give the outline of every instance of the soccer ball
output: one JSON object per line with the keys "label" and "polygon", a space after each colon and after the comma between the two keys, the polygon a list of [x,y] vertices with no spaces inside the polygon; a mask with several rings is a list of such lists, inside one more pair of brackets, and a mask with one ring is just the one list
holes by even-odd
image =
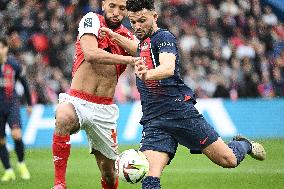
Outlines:
{"label": "soccer ball", "polygon": [[140,182],[146,175],[148,173],[149,169],[149,163],[146,157],[142,152],[134,150],[135,149],[130,149],[121,153],[117,159],[115,163],[115,167],[117,174],[121,180],[132,184]]}

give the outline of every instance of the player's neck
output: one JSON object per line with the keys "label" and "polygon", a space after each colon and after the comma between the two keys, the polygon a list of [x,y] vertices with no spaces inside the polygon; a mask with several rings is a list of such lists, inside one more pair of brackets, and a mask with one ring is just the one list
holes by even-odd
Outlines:
{"label": "player's neck", "polygon": [[7,61],[7,57],[4,57],[0,59],[0,65],[5,64]]}
{"label": "player's neck", "polygon": [[158,27],[153,27],[153,30],[151,35],[152,35],[157,32],[160,28]]}
{"label": "player's neck", "polygon": [[153,25],[153,30],[151,35],[152,35],[160,29],[156,24],[154,27]]}

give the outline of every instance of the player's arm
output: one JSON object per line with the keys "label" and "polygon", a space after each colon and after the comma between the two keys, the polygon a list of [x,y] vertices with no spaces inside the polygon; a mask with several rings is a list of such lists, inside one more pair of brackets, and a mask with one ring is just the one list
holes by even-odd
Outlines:
{"label": "player's arm", "polygon": [[112,54],[98,47],[98,41],[97,39],[99,35],[100,23],[98,16],[94,13],[87,13],[82,19],[79,24],[79,32],[80,44],[86,61],[90,63],[97,64],[133,64],[136,59],[136,58],[129,56],[125,56]]}
{"label": "player's arm", "polygon": [[121,35],[117,33],[112,31],[112,30],[108,28],[102,27],[101,29],[101,33],[104,38],[104,35],[108,35],[113,42],[114,42],[127,51],[130,55],[135,56],[137,52],[138,44],[138,39],[136,39],[134,38],[133,40]]}
{"label": "player's arm", "polygon": [[27,103],[30,107],[32,104],[31,99],[31,95],[29,87],[27,80],[25,76],[21,76],[19,79],[22,85],[23,85],[25,97],[27,101]]}
{"label": "player's arm", "polygon": [[94,35],[90,34],[84,34],[80,39],[80,44],[84,54],[85,60],[90,63],[99,64],[134,64],[135,58],[130,56],[127,56],[112,54],[102,49],[98,48],[98,44],[97,39]]}
{"label": "player's arm", "polygon": [[175,65],[176,55],[171,53],[164,52],[159,54],[159,59],[160,65],[154,69],[147,70],[147,69],[144,64],[140,61],[136,61],[135,65],[136,69],[136,73],[140,73],[141,77],[144,73],[144,76],[140,79],[145,80],[161,80],[167,78],[168,78],[174,75]]}
{"label": "player's arm", "polygon": [[16,68],[16,79],[21,82],[22,85],[24,89],[24,93],[27,103],[27,111],[29,115],[32,113],[32,105],[30,89],[25,75],[24,74],[21,67],[19,66],[17,67]]}
{"label": "player's arm", "polygon": [[145,64],[141,65],[140,61],[136,61],[135,65],[136,69],[136,73],[138,73],[138,77],[140,77],[145,80],[159,80],[171,77],[174,75],[175,69],[176,55],[178,54],[177,49],[176,40],[174,36],[169,32],[164,32],[159,34],[158,39],[154,42],[154,46],[159,54],[159,65],[155,69],[145,70]]}

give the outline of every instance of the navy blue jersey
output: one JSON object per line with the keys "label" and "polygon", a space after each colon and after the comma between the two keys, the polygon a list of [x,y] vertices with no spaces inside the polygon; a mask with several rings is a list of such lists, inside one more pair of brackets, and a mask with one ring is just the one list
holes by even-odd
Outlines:
{"label": "navy blue jersey", "polygon": [[140,92],[143,115],[141,122],[142,124],[146,121],[163,114],[168,112],[172,110],[177,110],[181,108],[181,101],[192,99],[195,103],[194,93],[190,88],[186,86],[180,76],[180,63],[176,39],[173,34],[168,31],[163,29],[158,29],[151,37],[146,39],[139,44],[138,49],[138,54],[146,65],[148,69],[154,69],[160,65],[159,60],[159,54],[165,52],[175,54],[176,56],[175,68],[174,75],[171,77],[157,81],[148,80],[144,82],[137,77],[136,81],[139,92]]}
{"label": "navy blue jersey", "polygon": [[8,105],[17,101],[18,97],[15,90],[15,85],[17,80],[19,80],[23,85],[29,106],[31,104],[31,100],[29,91],[26,80],[25,79],[21,74],[22,70],[16,59],[12,57],[8,57],[7,62],[3,64],[0,64],[0,102],[1,106]]}

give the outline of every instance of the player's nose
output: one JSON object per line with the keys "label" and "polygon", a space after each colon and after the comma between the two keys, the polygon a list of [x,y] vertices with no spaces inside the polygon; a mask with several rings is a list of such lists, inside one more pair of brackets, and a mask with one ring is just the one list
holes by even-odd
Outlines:
{"label": "player's nose", "polygon": [[118,8],[115,8],[113,11],[113,16],[116,17],[120,15],[120,12]]}

